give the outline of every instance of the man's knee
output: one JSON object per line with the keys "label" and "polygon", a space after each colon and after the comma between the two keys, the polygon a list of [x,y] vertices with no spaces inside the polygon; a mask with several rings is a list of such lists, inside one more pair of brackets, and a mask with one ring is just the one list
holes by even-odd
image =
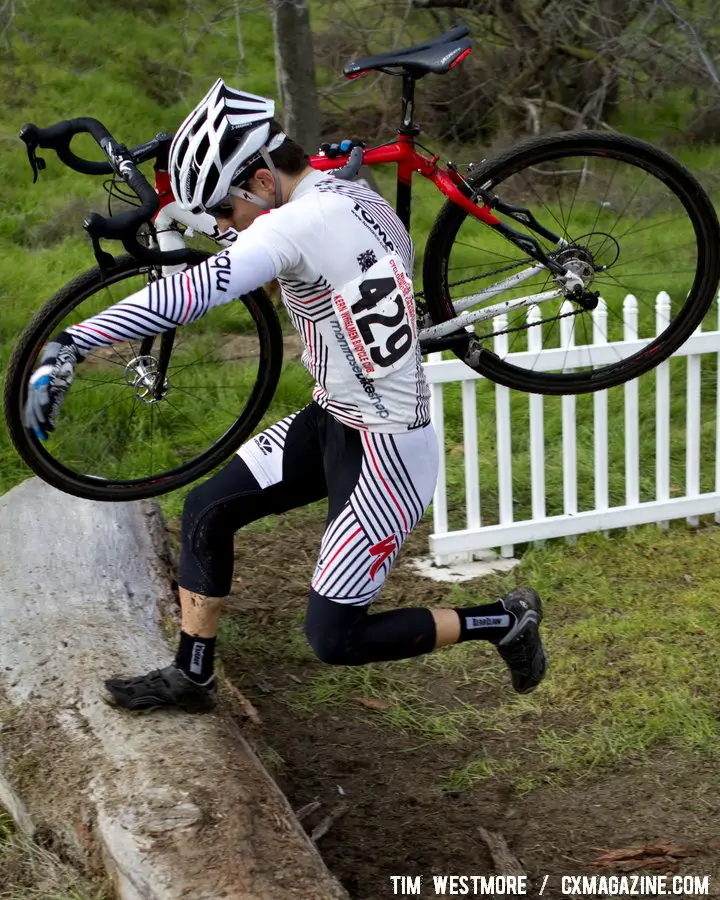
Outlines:
{"label": "man's knee", "polygon": [[308,641],[318,659],[327,664],[334,665],[354,665],[353,656],[348,644],[346,635],[330,633],[326,631],[314,632],[305,631]]}
{"label": "man's knee", "polygon": [[[213,556],[217,546],[231,543],[232,531],[223,527],[222,505],[217,502],[214,492],[207,488],[209,481],[193,488],[188,494],[184,503],[181,524],[181,541],[184,554],[199,555],[203,556],[207,554]],[[221,541],[220,536],[226,529],[229,535]]]}
{"label": "man's knee", "polygon": [[361,621],[366,615],[366,608],[336,602],[322,596],[311,590],[305,624],[305,633],[308,641],[317,657],[326,664],[351,666],[363,664],[357,647],[357,639],[361,629]]}
{"label": "man's knee", "polygon": [[184,534],[197,540],[199,536],[196,531],[202,522],[202,532],[209,537],[217,529],[223,532],[229,529],[234,531],[253,520],[262,517],[267,512],[261,499],[262,492],[256,480],[243,460],[236,456],[230,463],[208,480],[195,486],[188,494],[184,504],[182,518],[182,529]]}
{"label": "man's knee", "polygon": [[207,487],[210,482],[207,482],[194,486],[187,495],[183,506],[182,521],[184,526],[197,522],[205,510],[212,504],[214,497],[214,492]]}

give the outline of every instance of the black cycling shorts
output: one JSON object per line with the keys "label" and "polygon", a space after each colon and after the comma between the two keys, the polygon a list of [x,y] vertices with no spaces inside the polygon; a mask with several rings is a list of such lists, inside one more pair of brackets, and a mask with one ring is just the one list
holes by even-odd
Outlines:
{"label": "black cycling shorts", "polygon": [[212,478],[189,492],[183,516],[179,585],[191,591],[219,598],[229,593],[233,568],[233,535],[240,527],[272,513],[279,513],[328,497],[328,517],[312,582],[313,591],[339,603],[367,604],[378,594],[407,535],[413,530],[431,501],[436,484],[438,460],[437,438],[432,425],[397,434],[360,431],[342,424],[314,402],[262,432],[240,448],[236,458]]}

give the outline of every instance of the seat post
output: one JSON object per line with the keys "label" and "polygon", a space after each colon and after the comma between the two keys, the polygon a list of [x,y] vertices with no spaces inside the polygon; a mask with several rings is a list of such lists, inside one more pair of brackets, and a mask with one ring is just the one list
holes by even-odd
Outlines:
{"label": "seat post", "polygon": [[[408,139],[412,142],[412,138],[420,133],[420,128],[413,122],[414,110],[415,78],[406,72],[403,76],[402,115],[398,133],[401,138]],[[401,162],[398,167],[396,212],[408,232],[410,231],[412,166],[407,162]]]}
{"label": "seat post", "polygon": [[406,73],[403,78],[402,113],[399,134],[407,136],[414,136],[420,133],[420,129],[413,122],[414,110],[415,78]]}

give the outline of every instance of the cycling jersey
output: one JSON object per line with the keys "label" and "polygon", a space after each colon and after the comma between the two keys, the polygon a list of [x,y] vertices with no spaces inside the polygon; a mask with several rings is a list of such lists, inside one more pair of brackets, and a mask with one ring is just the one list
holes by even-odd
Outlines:
{"label": "cycling jersey", "polygon": [[230,247],[199,266],[158,281],[102,313],[67,329],[83,354],[96,346],[158,333],[181,324],[189,324],[214,307],[246,293],[277,277],[288,314],[304,343],[302,361],[316,381],[312,399],[342,423],[356,429],[383,432],[401,432],[425,426],[429,420],[429,391],[422,369],[412,288],[413,248],[411,240],[389,204],[372,190],[314,171],[299,181],[289,202],[258,217]]}

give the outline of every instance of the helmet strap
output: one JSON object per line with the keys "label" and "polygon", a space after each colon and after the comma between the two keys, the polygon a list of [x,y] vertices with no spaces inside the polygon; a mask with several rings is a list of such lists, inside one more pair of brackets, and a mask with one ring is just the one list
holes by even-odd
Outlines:
{"label": "helmet strap", "polygon": [[260,154],[266,165],[273,175],[275,186],[275,208],[279,208],[282,204],[282,187],[280,179],[280,175],[266,147],[262,147],[260,150]]}

